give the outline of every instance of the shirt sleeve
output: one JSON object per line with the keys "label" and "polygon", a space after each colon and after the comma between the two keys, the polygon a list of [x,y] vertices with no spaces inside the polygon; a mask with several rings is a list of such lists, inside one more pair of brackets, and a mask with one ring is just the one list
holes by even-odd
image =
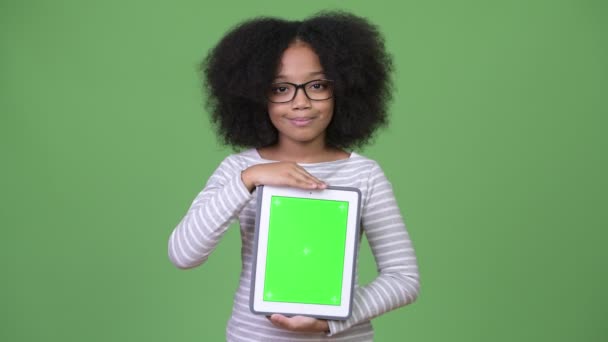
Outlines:
{"label": "shirt sleeve", "polygon": [[368,183],[368,197],[363,205],[361,223],[368,240],[378,268],[378,277],[368,285],[361,287],[355,287],[352,312],[351,316],[346,321],[328,320],[331,336],[346,330],[353,326],[367,321],[386,312],[416,301],[420,288],[418,267],[414,249],[393,193],[392,187],[379,166],[376,163],[371,171]]}
{"label": "shirt sleeve", "polygon": [[253,197],[243,183],[241,177],[241,167],[234,157],[227,157],[214,172],[203,189],[196,197],[185,215],[169,237],[168,248],[168,255],[171,262],[178,268],[187,269],[198,266],[205,262],[210,254],[215,248],[231,222],[237,218],[240,211]]}

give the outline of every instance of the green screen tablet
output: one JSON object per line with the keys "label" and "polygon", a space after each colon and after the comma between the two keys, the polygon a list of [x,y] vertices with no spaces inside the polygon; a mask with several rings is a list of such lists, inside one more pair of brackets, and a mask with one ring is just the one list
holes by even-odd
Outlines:
{"label": "green screen tablet", "polygon": [[359,215],[360,193],[358,189],[331,187],[327,189],[311,191],[287,188],[265,186],[258,188],[258,210],[256,222],[256,245],[251,297],[251,308],[253,312],[263,314],[280,313],[292,315],[300,314],[322,318],[345,319],[349,316],[352,296]]}

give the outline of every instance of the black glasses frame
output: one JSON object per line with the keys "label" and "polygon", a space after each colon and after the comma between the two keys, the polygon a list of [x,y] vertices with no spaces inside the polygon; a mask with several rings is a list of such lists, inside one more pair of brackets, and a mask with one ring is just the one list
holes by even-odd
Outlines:
{"label": "black glasses frame", "polygon": [[[268,101],[274,103],[287,103],[293,101],[295,98],[299,89],[302,89],[305,95],[309,100],[314,101],[324,101],[329,99],[333,97],[333,87],[334,81],[327,79],[315,79],[301,84],[297,84],[289,82],[280,82],[272,83],[271,86],[275,85],[286,84],[294,86],[295,90],[293,95],[291,99],[286,101],[278,101],[280,102],[270,100],[269,95],[266,96]],[[332,93],[330,97],[323,99],[312,99],[308,94],[305,87],[309,84],[314,82],[318,82],[320,81],[329,82],[332,88]]]}

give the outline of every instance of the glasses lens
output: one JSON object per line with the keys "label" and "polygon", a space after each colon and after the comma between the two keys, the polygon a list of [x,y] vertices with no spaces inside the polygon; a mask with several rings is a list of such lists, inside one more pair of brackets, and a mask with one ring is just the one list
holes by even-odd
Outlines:
{"label": "glasses lens", "polygon": [[294,96],[295,90],[295,86],[291,84],[287,83],[275,83],[271,85],[267,95],[269,100],[272,102],[287,102],[291,101]]}
{"label": "glasses lens", "polygon": [[305,84],[305,89],[306,93],[310,99],[315,100],[323,100],[331,98],[333,94],[333,83],[329,80],[315,80]]}

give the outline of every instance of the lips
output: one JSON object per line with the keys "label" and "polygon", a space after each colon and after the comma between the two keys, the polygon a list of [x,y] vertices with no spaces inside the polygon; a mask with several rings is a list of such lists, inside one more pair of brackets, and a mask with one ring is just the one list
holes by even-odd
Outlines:
{"label": "lips", "polygon": [[296,118],[288,119],[294,126],[301,127],[306,126],[312,122],[313,118],[307,117],[299,117],[301,118]]}

